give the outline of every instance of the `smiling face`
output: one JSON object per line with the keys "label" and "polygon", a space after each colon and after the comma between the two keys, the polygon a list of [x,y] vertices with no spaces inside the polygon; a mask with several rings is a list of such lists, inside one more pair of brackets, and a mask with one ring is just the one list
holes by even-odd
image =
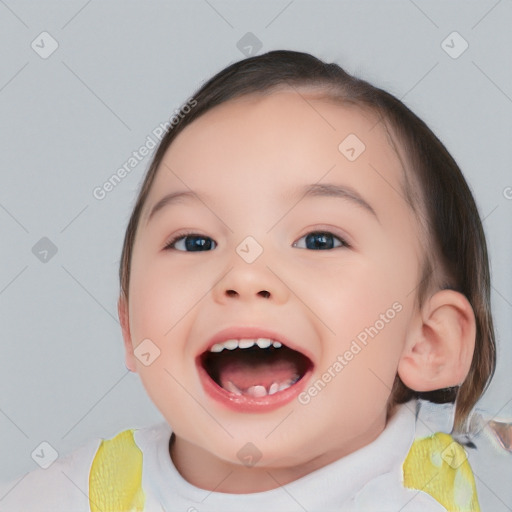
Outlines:
{"label": "smiling face", "polygon": [[[216,106],[183,130],[168,149],[151,189],[139,223],[133,251],[125,338],[128,364],[139,373],[148,394],[176,433],[172,459],[184,476],[197,485],[207,487],[209,479],[198,476],[205,467],[229,467],[234,476],[245,471],[242,455],[248,450],[260,459],[250,476],[256,482],[259,468],[273,468],[289,481],[341,457],[373,441],[386,424],[386,406],[415,310],[414,299],[421,272],[418,224],[402,196],[402,168],[381,127],[372,116],[358,108],[343,106],[287,90],[264,96],[248,96]],[[146,367],[131,351],[147,338],[144,346],[159,357]],[[254,487],[260,490],[277,485],[266,476]],[[366,145],[361,155],[353,137],[340,145],[352,133]],[[237,490],[228,480],[223,489]]]}

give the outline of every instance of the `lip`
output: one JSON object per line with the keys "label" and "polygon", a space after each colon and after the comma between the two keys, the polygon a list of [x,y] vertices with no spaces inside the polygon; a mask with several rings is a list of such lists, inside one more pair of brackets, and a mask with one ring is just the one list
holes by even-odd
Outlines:
{"label": "lip", "polygon": [[[203,349],[196,355],[196,365],[201,384],[205,392],[218,403],[236,412],[256,413],[269,412],[285,405],[296,399],[303,390],[312,374],[315,363],[308,350],[304,350],[286,337],[276,332],[255,327],[231,327],[222,330],[215,334],[205,345]],[[254,397],[239,395],[229,392],[217,384],[208,374],[201,364],[201,355],[215,344],[230,339],[243,339],[259,338],[269,338],[282,343],[289,348],[302,353],[311,361],[312,365],[296,383],[286,389],[264,397]]]}

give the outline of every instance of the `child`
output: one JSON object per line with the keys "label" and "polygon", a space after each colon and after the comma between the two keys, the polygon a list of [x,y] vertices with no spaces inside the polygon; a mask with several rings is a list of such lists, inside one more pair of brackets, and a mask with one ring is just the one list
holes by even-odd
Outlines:
{"label": "child", "polygon": [[127,368],[139,373],[146,390],[167,421],[157,426],[123,431],[111,440],[95,440],[44,470],[28,473],[0,502],[1,510],[60,511],[367,511],[407,511],[480,510],[473,475],[463,447],[451,436],[463,431],[470,412],[495,371],[495,344],[489,301],[489,273],[485,239],[474,199],[455,161],[425,124],[393,96],[307,54],[290,51],[275,51],[234,63],[202,85],[161,142],[145,178],[127,228],[120,266],[121,292],[118,307],[125,344]]}

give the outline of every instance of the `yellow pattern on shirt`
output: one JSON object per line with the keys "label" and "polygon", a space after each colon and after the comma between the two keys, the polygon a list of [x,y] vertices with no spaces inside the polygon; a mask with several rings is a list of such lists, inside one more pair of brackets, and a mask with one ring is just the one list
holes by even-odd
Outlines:
{"label": "yellow pattern on shirt", "polygon": [[433,497],[450,512],[480,512],[474,477],[464,448],[448,434],[440,432],[430,436],[415,440],[403,464],[403,474],[405,487],[423,491],[429,494]]}
{"label": "yellow pattern on shirt", "polygon": [[89,504],[91,512],[139,512],[144,510],[145,497],[142,488],[142,453],[136,444],[133,435],[133,430],[126,430],[116,435],[112,440],[103,440],[97,451],[92,464],[89,476]]}

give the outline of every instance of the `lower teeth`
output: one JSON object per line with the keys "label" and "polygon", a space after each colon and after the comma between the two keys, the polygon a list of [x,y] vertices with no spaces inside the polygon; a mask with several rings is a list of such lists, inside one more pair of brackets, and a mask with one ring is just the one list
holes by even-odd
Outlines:
{"label": "lower teeth", "polygon": [[221,386],[228,391],[239,396],[249,396],[257,398],[264,397],[268,395],[271,395],[289,388],[298,381],[300,377],[297,375],[292,378],[282,383],[273,382],[269,387],[268,390],[262,385],[254,385],[244,390],[239,389],[232,381],[228,381]]}
{"label": "lower teeth", "polygon": [[230,381],[228,381],[224,387],[226,390],[237,395],[242,395],[242,392]]}
{"label": "lower teeth", "polygon": [[250,396],[259,398],[260,397],[268,396],[267,395],[267,391],[265,387],[261,385],[254,385],[256,386],[252,386],[246,390],[246,393]]}
{"label": "lower teeth", "polygon": [[273,382],[269,388],[268,393],[270,395],[272,395],[279,391],[279,386],[275,381],[274,384]]}

